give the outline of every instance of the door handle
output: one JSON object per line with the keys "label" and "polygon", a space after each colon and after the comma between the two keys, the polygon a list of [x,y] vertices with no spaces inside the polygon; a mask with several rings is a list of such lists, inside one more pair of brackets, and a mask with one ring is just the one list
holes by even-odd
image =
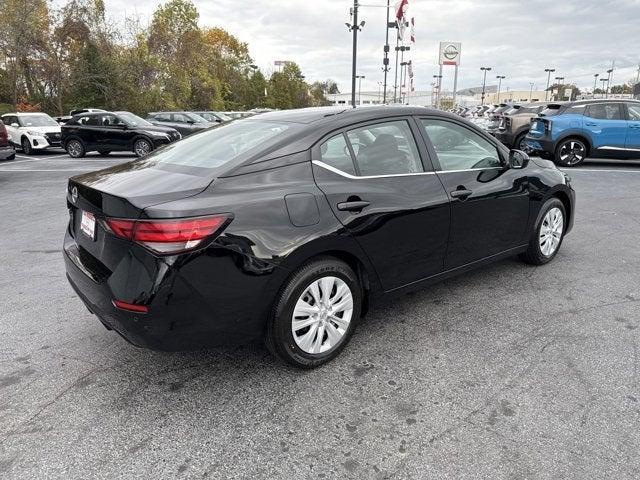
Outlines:
{"label": "door handle", "polygon": [[471,190],[463,189],[459,189],[451,192],[450,193],[451,197],[455,198],[459,198],[462,200],[466,199],[469,196],[473,193]]}
{"label": "door handle", "polygon": [[584,124],[587,126],[595,127],[599,125],[596,123],[588,122]]}
{"label": "door handle", "polygon": [[346,202],[338,203],[336,208],[340,211],[346,211],[357,212],[361,211],[366,207],[370,205],[370,202],[366,201],[348,201]]}
{"label": "door handle", "polygon": [[629,125],[629,128],[634,129],[640,129],[640,124],[633,124]]}

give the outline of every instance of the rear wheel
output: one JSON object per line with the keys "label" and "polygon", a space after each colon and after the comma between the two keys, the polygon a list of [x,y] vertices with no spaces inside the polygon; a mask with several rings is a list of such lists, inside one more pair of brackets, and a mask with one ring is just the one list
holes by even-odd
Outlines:
{"label": "rear wheel", "polygon": [[86,152],[85,148],[83,144],[80,140],[76,139],[71,139],[73,140],[68,141],[66,145],[66,150],[69,155],[73,158],[80,158],[85,156]]}
{"label": "rear wheel", "polygon": [[563,241],[566,223],[567,223],[566,212],[564,205],[558,198],[551,198],[543,206],[540,211],[534,230],[531,235],[527,251],[519,256],[524,262],[536,265],[542,265],[551,261],[556,255]]}
{"label": "rear wheel", "polygon": [[109,150],[99,150],[98,153],[102,156],[107,156],[112,152]]}
{"label": "rear wheel", "polygon": [[562,166],[569,167],[577,166],[583,162],[587,156],[588,150],[586,143],[583,140],[575,138],[570,138],[562,141],[557,145],[555,153],[555,159],[556,163]]}
{"label": "rear wheel", "polygon": [[520,150],[524,151],[528,148],[527,147],[525,143],[525,139],[527,135],[528,132],[524,132],[519,135],[516,138],[514,142],[514,148]]}
{"label": "rear wheel", "polygon": [[265,342],[270,351],[289,363],[300,368],[315,368],[335,358],[346,345],[354,331],[361,312],[362,291],[357,276],[349,266],[339,260],[329,257],[323,257],[312,261],[299,268],[287,282],[277,300],[267,328]]}
{"label": "rear wheel", "polygon": [[139,158],[148,154],[153,150],[153,146],[149,140],[145,139],[138,139],[134,144],[134,152]]}
{"label": "rear wheel", "polygon": [[32,149],[31,144],[28,138],[24,137],[21,142],[21,146],[23,151],[25,155],[31,155],[32,153]]}

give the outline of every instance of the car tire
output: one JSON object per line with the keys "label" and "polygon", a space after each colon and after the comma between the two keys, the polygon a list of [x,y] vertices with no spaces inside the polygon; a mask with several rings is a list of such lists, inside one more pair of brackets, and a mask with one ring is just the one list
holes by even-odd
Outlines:
{"label": "car tire", "polygon": [[140,138],[134,142],[133,151],[136,155],[136,156],[141,157],[146,155],[150,153],[153,149],[153,144],[148,140],[144,138]]}
{"label": "car tire", "polygon": [[109,150],[99,150],[98,153],[102,156],[107,156],[112,152]]}
{"label": "car tire", "polygon": [[85,156],[86,152],[85,146],[81,140],[77,139],[71,139],[65,144],[65,149],[69,155],[73,158],[81,158]]}
{"label": "car tire", "polygon": [[588,146],[584,140],[577,138],[567,138],[560,141],[556,147],[554,159],[556,164],[566,167],[573,167],[582,163],[588,155]]}
{"label": "car tire", "polygon": [[32,153],[32,149],[30,141],[25,137],[23,137],[21,141],[21,147],[25,155],[31,155]]}
{"label": "car tire", "polygon": [[[556,255],[562,244],[567,223],[566,211],[563,203],[557,198],[551,198],[544,203],[539,214],[529,241],[528,250],[519,256],[525,262],[534,265],[543,265],[550,262]],[[558,228],[555,221],[560,214],[560,223]]]}
{"label": "car tire", "polygon": [[526,151],[526,147],[523,143],[528,133],[528,131],[520,134],[515,139],[513,148],[519,150]]}
{"label": "car tire", "polygon": [[356,327],[361,313],[362,291],[358,277],[348,265],[332,257],[320,257],[305,264],[293,273],[282,289],[276,300],[266,329],[265,342],[271,352],[295,367],[309,369],[317,367],[328,362],[337,356],[347,344]]}

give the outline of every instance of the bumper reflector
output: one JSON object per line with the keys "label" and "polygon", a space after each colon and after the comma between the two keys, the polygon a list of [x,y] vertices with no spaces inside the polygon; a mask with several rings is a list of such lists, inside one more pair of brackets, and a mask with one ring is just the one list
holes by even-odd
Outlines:
{"label": "bumper reflector", "polygon": [[148,307],[143,305],[132,304],[118,300],[113,300],[113,304],[116,308],[127,311],[138,313],[148,313]]}

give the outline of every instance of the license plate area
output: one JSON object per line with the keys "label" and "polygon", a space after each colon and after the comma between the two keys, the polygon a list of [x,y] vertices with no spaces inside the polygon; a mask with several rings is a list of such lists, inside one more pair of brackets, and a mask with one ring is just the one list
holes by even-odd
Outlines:
{"label": "license plate area", "polygon": [[95,242],[95,217],[91,212],[82,211],[80,228],[82,233]]}

